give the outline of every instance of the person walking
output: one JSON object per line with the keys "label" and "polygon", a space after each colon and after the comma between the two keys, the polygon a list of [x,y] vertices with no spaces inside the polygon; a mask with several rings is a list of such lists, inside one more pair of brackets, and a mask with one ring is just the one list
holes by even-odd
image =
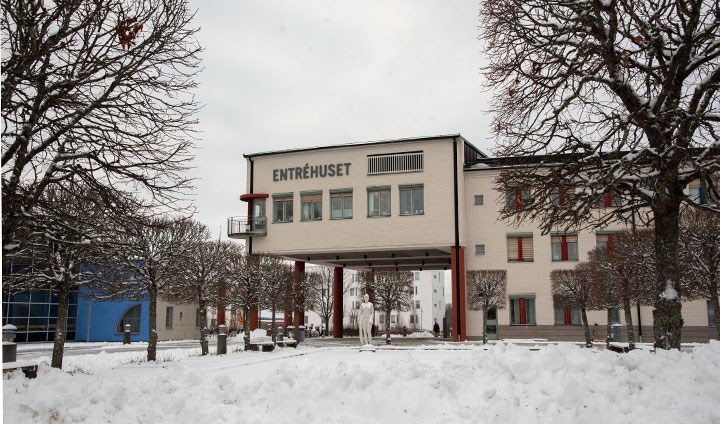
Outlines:
{"label": "person walking", "polygon": [[439,337],[440,328],[439,325],[437,321],[436,320],[433,327],[434,337],[437,338]]}

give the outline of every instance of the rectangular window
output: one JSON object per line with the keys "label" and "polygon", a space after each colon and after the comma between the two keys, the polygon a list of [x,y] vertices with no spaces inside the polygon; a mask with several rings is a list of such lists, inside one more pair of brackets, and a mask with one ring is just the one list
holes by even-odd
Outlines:
{"label": "rectangular window", "polygon": [[410,320],[410,324],[415,324],[415,315],[410,315],[409,318]]}
{"label": "rectangular window", "polygon": [[475,195],[474,198],[474,205],[484,205],[484,196],[482,195]]}
{"label": "rectangular window", "polygon": [[166,309],[165,326],[168,330],[173,328],[173,307],[168,306]]}
{"label": "rectangular window", "polygon": [[415,282],[416,281],[420,280],[420,272],[418,271],[414,271],[413,273],[414,277]]}
{"label": "rectangular window", "polygon": [[506,210],[511,211],[515,210],[518,211],[522,210],[528,206],[531,200],[531,191],[527,188],[514,187],[510,186],[505,191],[505,196]]}
{"label": "rectangular window", "polygon": [[610,311],[610,316],[611,324],[619,324],[620,322],[620,309],[618,308],[611,308]]}
{"label": "rectangular window", "polygon": [[397,316],[395,315],[391,315],[391,322],[389,323],[394,324],[395,324],[397,319]]}
{"label": "rectangular window", "polygon": [[596,248],[601,249],[605,249],[611,252],[613,247],[614,241],[614,233],[596,233]]}
{"label": "rectangular window", "polygon": [[555,325],[582,325],[581,313],[580,309],[576,308],[563,308],[559,309],[554,309]]}
{"label": "rectangular window", "polygon": [[301,192],[301,221],[313,221],[322,219],[322,192]]}
{"label": "rectangular window", "polygon": [[417,152],[398,153],[388,154],[368,155],[368,175],[375,175],[399,173],[419,172],[423,172],[423,151]]}
{"label": "rectangular window", "polygon": [[531,233],[526,234],[511,234],[507,236],[507,246],[508,262],[531,262],[534,260],[533,243],[533,238]]}
{"label": "rectangular window", "polygon": [[380,314],[379,319],[380,324],[384,324],[385,322],[385,314]]}
{"label": "rectangular window", "polygon": [[716,319],[714,311],[712,301],[708,300],[705,302],[707,303],[707,307],[708,325],[712,327],[716,327]]}
{"label": "rectangular window", "polygon": [[562,206],[568,203],[573,193],[572,189],[565,187],[556,187],[552,189],[550,197],[551,205],[554,206]]}
{"label": "rectangular window", "polygon": [[400,215],[420,215],[424,214],[424,189],[422,185],[415,186],[399,186],[400,198]]}
{"label": "rectangular window", "polygon": [[534,295],[525,295],[521,296],[510,296],[510,325],[535,325],[535,300]]}
{"label": "rectangular window", "polygon": [[273,195],[273,222],[275,223],[292,222],[293,218],[293,200],[292,193],[287,194]]}
{"label": "rectangular window", "polygon": [[561,235],[551,235],[551,249],[552,261],[578,261],[578,236],[575,234],[563,234]]}
{"label": "rectangular window", "polygon": [[367,189],[368,197],[368,216],[370,217],[391,216],[391,206],[390,202],[391,196],[390,186],[385,187],[372,187]]}
{"label": "rectangular window", "polygon": [[420,309],[421,305],[420,306],[420,302],[421,301],[417,300],[415,302],[415,309]]}
{"label": "rectangular window", "polygon": [[331,213],[331,219],[351,219],[353,216],[353,195],[352,190],[336,191],[332,190],[330,191]]}
{"label": "rectangular window", "polygon": [[[688,194],[689,200],[697,204],[707,204],[709,203],[714,204],[718,204],[716,197],[713,192],[713,190],[708,188],[709,183],[704,180],[698,179],[691,182],[688,186]],[[715,187],[718,185],[719,181],[714,181]]]}
{"label": "rectangular window", "polygon": [[483,244],[479,244],[481,245],[475,245],[475,255],[485,255],[485,245]]}

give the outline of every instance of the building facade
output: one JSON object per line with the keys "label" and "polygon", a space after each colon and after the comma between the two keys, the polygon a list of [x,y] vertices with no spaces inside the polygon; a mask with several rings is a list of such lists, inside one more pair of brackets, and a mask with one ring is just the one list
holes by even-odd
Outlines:
{"label": "building facade", "polygon": [[[246,193],[240,196],[247,216],[230,218],[228,222],[228,236],[247,240],[249,251],[273,253],[295,262],[296,269],[304,269],[305,263],[335,267],[335,291],[341,294],[335,300],[334,336],[341,337],[344,302],[353,302],[342,297],[343,270],[389,269],[415,271],[449,271],[451,291],[442,302],[452,303],[452,335],[455,340],[478,339],[482,334],[482,312],[470,310],[467,306],[464,276],[466,271],[476,269],[506,269],[508,273],[507,307],[492,314],[495,338],[539,338],[573,340],[583,338],[576,311],[555,310],[550,289],[550,270],[571,268],[587,258],[587,253],[623,227],[618,226],[568,233],[542,234],[532,222],[519,223],[498,219],[506,194],[494,188],[494,182],[502,168],[458,134],[260,153],[245,155],[248,172]],[[684,340],[705,340],[712,335],[706,301],[683,304]],[[643,336],[652,339],[652,311],[648,306],[634,310],[634,322],[642,321]],[[603,325],[608,321],[606,312],[590,312],[588,322]],[[423,328],[427,328],[424,313],[420,320]]]}

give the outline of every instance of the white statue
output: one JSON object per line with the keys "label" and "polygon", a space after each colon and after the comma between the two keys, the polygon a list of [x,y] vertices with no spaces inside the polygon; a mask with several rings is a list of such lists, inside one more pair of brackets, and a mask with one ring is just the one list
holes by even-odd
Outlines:
{"label": "white statue", "polygon": [[360,345],[371,345],[371,330],[374,312],[374,306],[369,300],[369,295],[365,294],[363,298],[364,302],[360,305],[359,318],[359,325]]}

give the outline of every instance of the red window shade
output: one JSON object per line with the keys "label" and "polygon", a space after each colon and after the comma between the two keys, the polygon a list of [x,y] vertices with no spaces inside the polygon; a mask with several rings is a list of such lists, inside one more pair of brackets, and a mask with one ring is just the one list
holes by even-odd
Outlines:
{"label": "red window shade", "polygon": [[570,308],[565,308],[564,311],[564,323],[565,325],[569,325],[572,324],[572,312]]}
{"label": "red window shade", "polygon": [[519,323],[522,324],[527,324],[526,303],[524,298],[520,298],[519,300],[518,298],[519,308]]}

